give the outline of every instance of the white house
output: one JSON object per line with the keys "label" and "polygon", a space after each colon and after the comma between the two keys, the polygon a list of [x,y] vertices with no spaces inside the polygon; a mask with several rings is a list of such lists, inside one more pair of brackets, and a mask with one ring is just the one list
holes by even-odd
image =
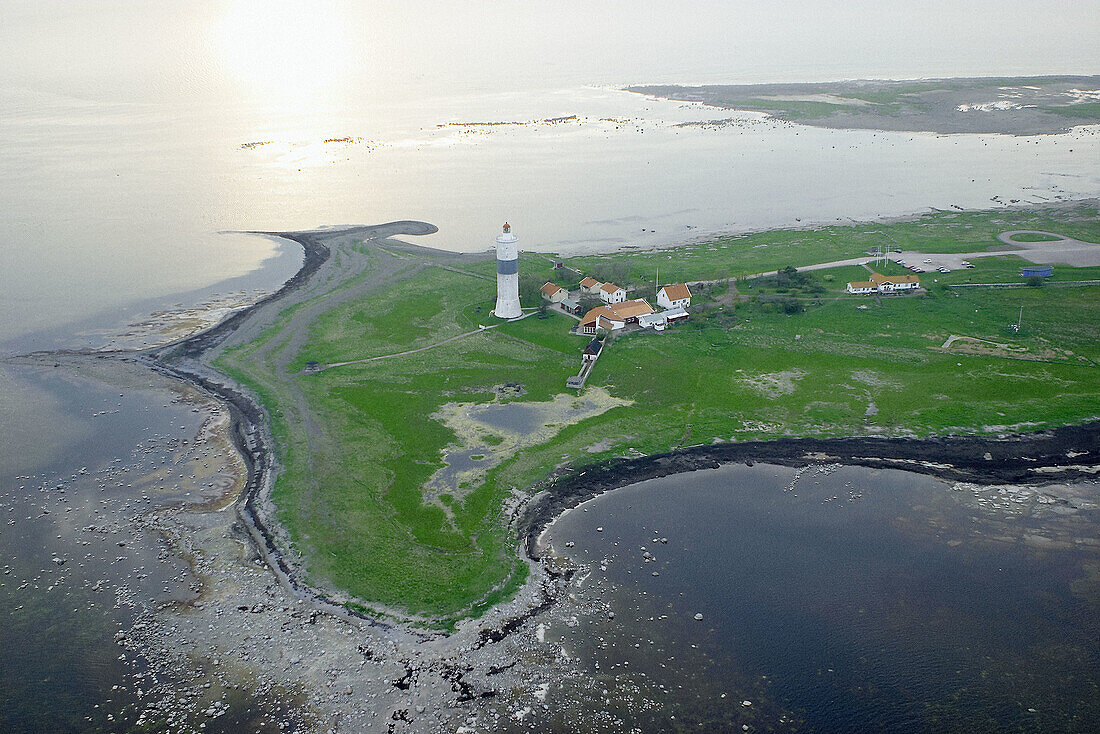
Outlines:
{"label": "white house", "polygon": [[848,293],[857,294],[863,294],[872,293],[877,291],[877,286],[873,283],[869,281],[854,281],[849,283],[848,281],[846,289]]}
{"label": "white house", "polygon": [[887,276],[876,273],[870,274],[870,281],[875,284],[880,292],[887,293],[891,292],[917,289],[920,285],[918,275]]}
{"label": "white house", "polygon": [[915,275],[885,276],[872,271],[869,281],[853,281],[847,283],[846,292],[854,294],[885,293],[892,293],[898,291],[914,290],[920,287],[919,277]]}
{"label": "white house", "polygon": [[660,288],[657,293],[657,302],[659,306],[667,309],[674,308],[687,308],[690,304],[691,294],[686,284],[680,283],[665,286]]}
{"label": "white house", "polygon": [[620,303],[626,300],[626,290],[612,283],[603,283],[600,287],[599,293],[600,297],[605,303],[610,304]]}
{"label": "white house", "polygon": [[552,303],[559,303],[568,297],[568,291],[561,287],[551,282],[547,282],[541,287],[542,297],[548,300]]}

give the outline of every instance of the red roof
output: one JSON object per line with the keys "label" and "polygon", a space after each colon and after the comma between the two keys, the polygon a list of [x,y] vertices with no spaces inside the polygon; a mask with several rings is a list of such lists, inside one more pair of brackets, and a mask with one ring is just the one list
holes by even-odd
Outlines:
{"label": "red roof", "polygon": [[680,283],[665,286],[661,288],[665,293],[666,298],[671,301],[675,301],[691,298],[691,294],[686,284]]}

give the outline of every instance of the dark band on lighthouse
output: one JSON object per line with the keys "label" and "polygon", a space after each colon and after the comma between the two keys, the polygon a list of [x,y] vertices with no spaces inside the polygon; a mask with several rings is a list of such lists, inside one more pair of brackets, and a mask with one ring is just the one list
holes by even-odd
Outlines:
{"label": "dark band on lighthouse", "polygon": [[512,260],[497,260],[497,273],[501,275],[510,275],[518,273],[518,259],[514,259]]}

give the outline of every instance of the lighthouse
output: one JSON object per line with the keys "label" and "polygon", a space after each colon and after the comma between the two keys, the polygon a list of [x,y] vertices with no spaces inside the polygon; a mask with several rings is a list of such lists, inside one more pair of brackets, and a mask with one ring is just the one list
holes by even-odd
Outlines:
{"label": "lighthouse", "polygon": [[510,319],[517,318],[522,315],[518,291],[518,238],[511,231],[510,224],[504,223],[503,232],[496,239],[497,275],[497,296],[495,314],[498,318]]}

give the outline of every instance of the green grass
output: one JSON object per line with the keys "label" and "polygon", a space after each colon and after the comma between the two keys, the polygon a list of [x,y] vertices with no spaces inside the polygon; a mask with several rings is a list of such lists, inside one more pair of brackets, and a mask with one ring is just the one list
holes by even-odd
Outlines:
{"label": "green grass", "polygon": [[1085,119],[1100,119],[1100,102],[1087,102],[1083,103],[1070,105],[1044,106],[1040,108],[1044,111],[1064,116]]}
{"label": "green grass", "polygon": [[[926,276],[932,276],[941,283],[950,284],[975,283],[1024,282],[1020,269],[1034,264],[1015,255],[1000,256],[977,258],[973,261],[974,269],[957,269],[945,274],[934,272],[925,274],[922,279]],[[1078,268],[1061,265],[1053,265],[1053,277],[1043,278],[1045,282],[1092,280],[1100,279],[1100,267],[1084,267]]]}
{"label": "green grass", "polygon": [[[1094,206],[1081,205],[1063,210],[1034,210],[1014,209],[992,212],[934,212],[909,221],[890,224],[874,223],[830,226],[815,229],[777,230],[724,237],[713,241],[678,247],[673,251],[629,255],[629,281],[634,284],[647,283],[659,266],[662,282],[693,281],[741,277],[793,265],[797,267],[862,256],[874,248],[912,250],[928,253],[959,253],[983,251],[1004,244],[995,238],[1002,232],[1013,229],[1032,229],[1050,231],[1087,241],[1100,242],[1100,214]],[[566,259],[566,264],[583,272],[607,263],[624,260],[622,255],[593,255]]]}
{"label": "green grass", "polygon": [[[830,297],[804,300],[806,312],[788,316],[765,299],[748,299],[733,307],[710,304],[690,322],[659,333],[616,334],[588,381],[631,403],[565,428],[549,442],[526,449],[490,470],[484,482],[426,503],[421,487],[441,465],[441,450],[458,438],[432,415],[447,403],[486,403],[494,398],[493,386],[519,382],[525,393],[509,400],[546,402],[564,391],[565,377],[576,373],[586,338],[567,334],[574,320],[559,313],[512,322],[419,353],[284,378],[277,368],[278,358],[288,358],[292,371],[310,358],[332,363],[429,345],[488,324],[493,282],[433,267],[409,268],[399,281],[324,312],[307,327],[305,343],[294,349],[289,326],[294,306],[254,342],[227,351],[216,364],[256,392],[269,410],[280,466],[272,498],[313,583],[323,590],[337,588],[363,602],[427,616],[429,625],[445,627],[512,595],[527,576],[500,513],[513,488],[530,492],[562,463],[578,467],[636,451],[653,454],[685,445],[787,436],[918,435],[989,432],[1070,424],[1100,417],[1100,287],[951,290],[938,285],[972,280],[1018,279],[1020,259],[1010,254],[977,260],[978,268],[941,275],[925,297],[838,297],[848,279],[867,279],[865,268],[845,267],[811,273]],[[1099,230],[1082,206],[1070,214],[1014,211],[929,215],[913,222],[764,233],[727,238],[666,253],[615,256],[641,277],[659,261],[663,278],[691,280],[832,259],[885,243],[932,251],[966,251],[996,244],[995,234],[1013,228],[1047,229],[1089,239]],[[987,355],[939,350],[952,333],[1008,344],[1014,348]],[[1055,266],[1057,278],[1100,278],[1100,269]],[[743,297],[754,294],[743,281],[736,286]],[[589,257],[570,261],[579,264],[609,260]],[[1023,329],[1011,330],[1023,309]]]}
{"label": "green grass", "polygon": [[854,105],[845,105],[816,101],[807,101],[768,99],[754,98],[735,103],[737,107],[745,109],[765,111],[782,114],[785,118],[798,120],[822,118],[840,112],[859,112],[864,108]]}
{"label": "green grass", "polygon": [[1039,232],[1021,232],[1011,236],[1009,239],[1016,242],[1038,242],[1057,241],[1061,238]]}

